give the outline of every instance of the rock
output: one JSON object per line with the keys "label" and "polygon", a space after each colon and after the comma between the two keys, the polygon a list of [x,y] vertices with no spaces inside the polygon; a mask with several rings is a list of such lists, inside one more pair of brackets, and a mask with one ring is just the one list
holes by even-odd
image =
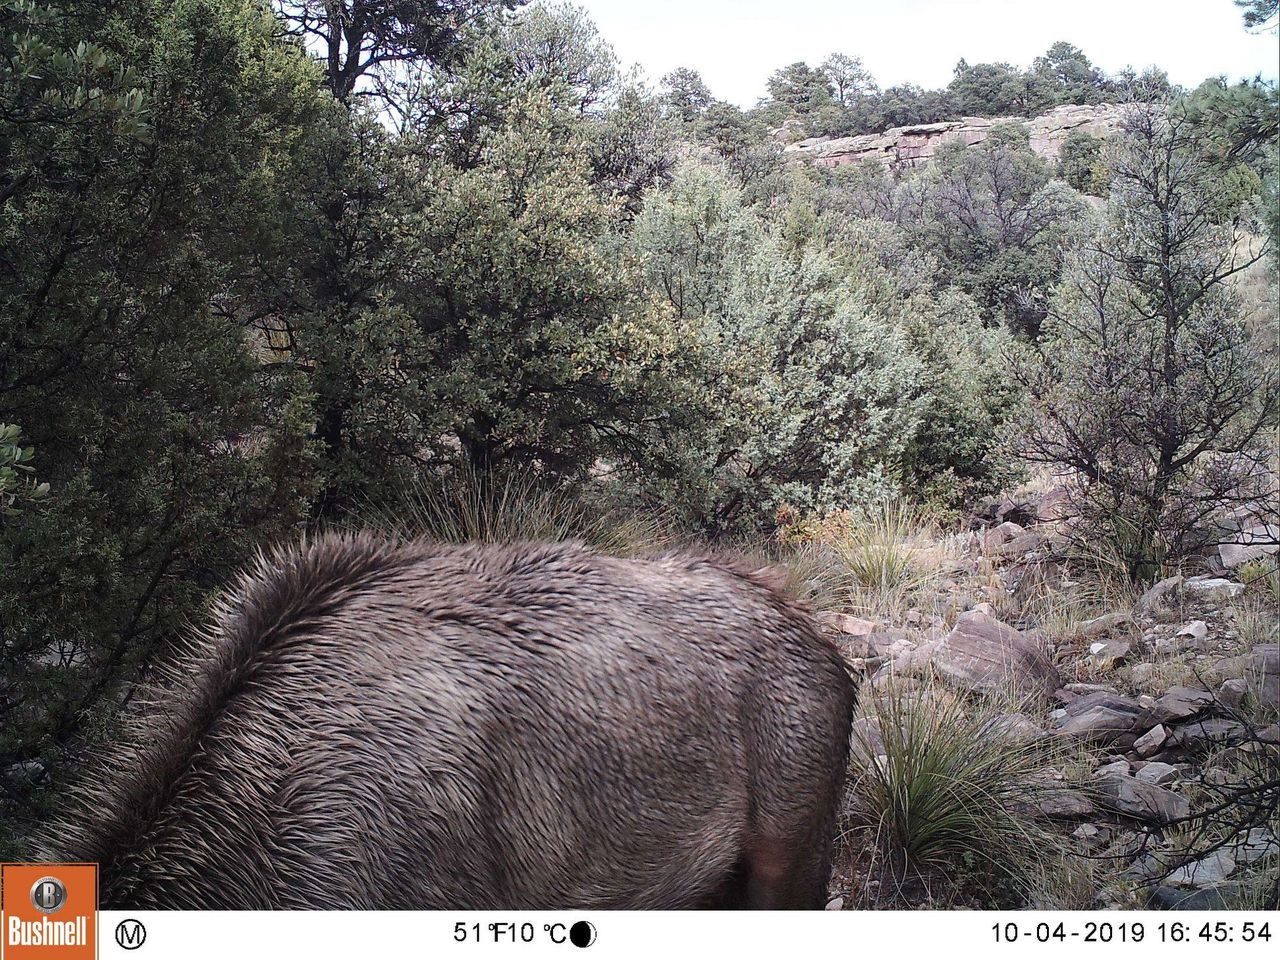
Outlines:
{"label": "rock", "polygon": [[862,636],[873,633],[878,628],[878,624],[872,621],[840,613],[822,612],[817,615],[818,621],[839,633],[850,636]]}
{"label": "rock", "polygon": [[1280,548],[1280,528],[1275,525],[1263,525],[1240,531],[1233,537],[1233,542],[1220,544],[1219,553],[1223,566],[1228,569],[1234,569],[1244,564],[1276,553]]}
{"label": "rock", "polygon": [[843,910],[844,902],[843,897],[835,897],[827,903],[824,909],[831,911],[838,911]]}
{"label": "rock", "polygon": [[1108,828],[1092,823],[1082,823],[1073,830],[1071,835],[1079,841],[1089,850],[1095,850],[1103,847],[1110,841],[1111,832]]}
{"label": "rock", "polygon": [[1159,752],[1169,735],[1169,731],[1162,724],[1157,724],[1141,736],[1134,742],[1133,749],[1139,756],[1144,758],[1152,756]]}
{"label": "rock", "polygon": [[1231,679],[1244,680],[1248,688],[1255,692],[1262,703],[1274,706],[1280,704],[1280,644],[1264,644],[1253,647],[1249,653],[1220,660],[1208,671],[1208,676],[1220,682]]}
{"label": "rock", "polygon": [[1184,584],[1184,578],[1180,575],[1175,575],[1157,582],[1144,593],[1135,606],[1138,611],[1145,614],[1149,614],[1159,607]]}
{"label": "rock", "polygon": [[1246,865],[1280,855],[1280,841],[1264,827],[1256,827],[1237,837],[1232,845],[1232,853],[1237,865]]}
{"label": "rock", "polygon": [[1175,886],[1191,886],[1204,887],[1218,883],[1226,879],[1234,872],[1236,864],[1231,852],[1223,847],[1203,858],[1184,865],[1170,872],[1165,878],[1166,883]]}
{"label": "rock", "polygon": [[1088,638],[1100,637],[1121,625],[1130,622],[1130,618],[1127,614],[1120,612],[1111,612],[1093,619],[1081,622],[1078,628],[1082,635]]}
{"label": "rock", "polygon": [[[1062,105],[1034,118],[988,118],[966,117],[959,120],[894,127],[882,132],[838,138],[818,137],[792,143],[783,149],[785,154],[826,166],[840,166],[872,158],[891,168],[910,167],[925,163],[934,156],[942,144],[957,140],[970,145],[984,142],[991,134],[992,128],[1003,123],[1019,123],[1027,128],[1030,148],[1045,159],[1056,159],[1066,136],[1077,130],[1101,137],[1109,136],[1118,131],[1124,116],[1124,107],[1116,104]],[[795,135],[785,130],[781,132],[783,139],[790,139]]]}
{"label": "rock", "polygon": [[1155,824],[1165,824],[1187,815],[1189,811],[1189,801],[1172,791],[1137,778],[1112,776],[1099,779],[1095,785],[1101,802],[1109,808],[1121,814]]}
{"label": "rock", "polygon": [[1081,791],[1066,788],[1047,790],[1036,798],[1035,805],[1040,814],[1051,819],[1078,819],[1091,816],[1096,812],[1096,805]]}
{"label": "rock", "polygon": [[1171,782],[1179,776],[1179,768],[1172,764],[1156,761],[1148,761],[1134,775],[1136,779],[1156,785],[1163,785]]}
{"label": "rock", "polygon": [[1190,890],[1164,885],[1156,886],[1149,895],[1149,904],[1153,909],[1207,911],[1234,909],[1242,887],[1239,883],[1227,883],[1207,888]]}
{"label": "rock", "polygon": [[1221,685],[1217,693],[1218,700],[1229,709],[1234,710],[1240,707],[1248,691],[1248,684],[1243,678],[1225,680]]}
{"label": "rock", "polygon": [[1090,657],[1096,665],[1107,666],[1123,661],[1131,653],[1132,643],[1126,640],[1113,639],[1099,642],[1089,645]]}
{"label": "rock", "polygon": [[1132,699],[1108,692],[1098,692],[1079,697],[1068,704],[1061,718],[1057,720],[1055,733],[1061,737],[1099,743],[1111,743],[1135,731],[1135,726],[1143,711],[1142,707]]}
{"label": "rock", "polygon": [[1118,759],[1105,764],[1097,769],[1094,776],[1130,776],[1130,767],[1128,761],[1122,759]]}
{"label": "rock", "polygon": [[1024,557],[1036,550],[1044,543],[1045,537],[1040,533],[1033,531],[1028,531],[1008,541],[993,547],[988,550],[989,555],[1006,559],[1015,559]]}
{"label": "rock", "polygon": [[931,663],[945,679],[960,688],[975,691],[994,691],[1010,683],[1019,694],[1047,696],[1059,687],[1059,678],[1056,670],[1040,648],[1017,630],[983,613],[971,611],[959,616],[954,628],[933,650]]}
{"label": "rock", "polygon": [[1194,639],[1201,639],[1207,636],[1208,632],[1208,627],[1204,620],[1193,620],[1181,627],[1177,632],[1177,636],[1183,636],[1190,637]]}
{"label": "rock", "polygon": [[1243,584],[1225,579],[1208,575],[1186,579],[1182,588],[1188,592],[1213,601],[1224,601],[1236,599],[1243,594],[1245,588]]}
{"label": "rock", "polygon": [[1189,752],[1204,752],[1212,748],[1233,745],[1243,742],[1248,736],[1247,729],[1242,723],[1222,718],[1206,718],[1192,721],[1175,729],[1166,742],[1167,748],[1174,748]]}
{"label": "rock", "polygon": [[1001,714],[992,719],[987,728],[994,734],[1002,737],[1015,744],[1024,744],[1033,742],[1047,736],[1047,732],[1031,720],[1029,716],[1023,713]]}
{"label": "rock", "polygon": [[863,766],[868,766],[874,757],[885,753],[885,748],[878,722],[872,718],[862,717],[853,722],[850,738],[850,760]]}
{"label": "rock", "polygon": [[1005,521],[987,531],[983,539],[984,549],[989,552],[993,549],[1006,543],[1026,533],[1026,529],[1018,524],[1010,521]]}
{"label": "rock", "polygon": [[1161,724],[1180,721],[1206,711],[1213,703],[1213,694],[1207,691],[1188,687],[1174,687],[1156,701],[1144,717],[1144,722],[1152,724]]}

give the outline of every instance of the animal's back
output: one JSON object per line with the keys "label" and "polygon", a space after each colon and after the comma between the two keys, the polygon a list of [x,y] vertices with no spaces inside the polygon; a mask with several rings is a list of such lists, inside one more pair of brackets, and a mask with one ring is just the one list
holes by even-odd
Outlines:
{"label": "animal's back", "polygon": [[105,817],[82,836],[92,858],[103,861],[105,902],[129,906],[439,908],[682,907],[733,897],[732,884],[766,886],[770,872],[785,874],[778,906],[819,899],[847,740],[853,689],[836,653],[786,600],[752,576],[697,558],[618,560],[572,545],[467,546],[381,543],[366,537],[329,537],[262,563],[223,606],[183,682],[152,712],[150,740],[129,766],[145,771],[143,792],[99,777],[90,789]]}

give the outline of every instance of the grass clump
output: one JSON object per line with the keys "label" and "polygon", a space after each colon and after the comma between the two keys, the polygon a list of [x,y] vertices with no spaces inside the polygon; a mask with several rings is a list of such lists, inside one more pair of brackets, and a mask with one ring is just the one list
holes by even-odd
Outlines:
{"label": "grass clump", "polygon": [[678,540],[661,519],[616,507],[569,485],[547,483],[534,474],[484,474],[465,467],[444,474],[421,476],[405,487],[391,504],[368,509],[361,520],[388,534],[401,537],[423,537],[449,543],[481,542],[486,543],[581,540],[603,552],[623,556],[648,553],[675,546]]}
{"label": "grass clump", "polygon": [[1039,815],[1038,804],[1062,787],[1047,776],[1059,748],[1051,738],[1027,737],[1007,722],[1009,715],[1023,712],[1011,698],[985,697],[969,702],[934,684],[908,690],[891,684],[880,695],[867,697],[866,721],[855,734],[855,754],[844,826],[845,839],[868,853],[867,878],[879,892],[877,905],[926,901],[942,906],[949,904],[996,908],[1044,904],[1058,899],[1052,889],[1065,875],[1065,843],[1049,830]]}

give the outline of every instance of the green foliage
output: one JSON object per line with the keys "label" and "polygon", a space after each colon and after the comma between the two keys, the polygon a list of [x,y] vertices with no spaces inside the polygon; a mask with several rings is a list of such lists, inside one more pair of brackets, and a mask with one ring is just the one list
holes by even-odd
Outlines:
{"label": "green foliage", "polygon": [[602,104],[617,81],[618,72],[616,56],[584,9],[563,0],[557,3],[539,2],[529,7],[518,17],[506,21],[499,31],[499,41],[511,58],[516,78],[548,91],[554,104],[584,113]]}
{"label": "green foliage", "polygon": [[421,420],[432,425],[425,435],[455,437],[467,459],[480,470],[510,462],[533,464],[567,477],[589,469],[599,456],[627,449],[640,427],[663,419],[664,371],[678,361],[682,346],[678,333],[638,292],[630,262],[620,254],[613,230],[619,208],[592,189],[585,149],[563,136],[558,115],[544,94],[530,93],[513,112],[509,126],[493,138],[475,170],[462,170],[433,162],[411,171],[414,193],[401,262],[410,281],[403,287],[422,347]]}
{"label": "green foliage", "polygon": [[1073,130],[1062,143],[1058,160],[1058,176],[1077,191],[1095,196],[1106,196],[1109,186],[1109,175],[1102,157],[1103,140],[1085,133]]}
{"label": "green foliage", "polygon": [[833,93],[832,84],[823,70],[813,68],[803,62],[795,62],[780,69],[770,76],[767,82],[770,97],[776,102],[801,115],[814,112],[832,101]]}
{"label": "green foliage", "polygon": [[1076,194],[1051,181],[1047,164],[1030,149],[1026,129],[1018,124],[996,127],[988,139],[975,147],[948,143],[918,177],[904,185],[898,204],[917,241],[940,257],[949,279],[979,303],[985,319],[1002,321],[1013,333],[1036,335],[1045,312],[1048,291],[1059,275],[1064,240],[1074,224],[1084,216],[1084,208]]}
{"label": "green foliage", "polygon": [[86,721],[117,703],[123,687],[187,624],[212,589],[262,541],[283,531],[299,515],[308,482],[299,423],[275,415],[289,407],[295,383],[260,366],[237,301],[242,266],[269,238],[264,231],[281,160],[315,109],[316,73],[299,51],[279,44],[273,22],[255,2],[168,1],[125,5],[8,3],[0,70],[0,345],[0,421],[20,423],[40,455],[41,478],[58,492],[41,508],[8,515],[0,529],[0,778],[6,803],[25,801],[52,776]]}
{"label": "green foliage", "polygon": [[902,234],[886,223],[847,220],[821,212],[800,184],[789,206],[772,221],[749,205],[721,170],[691,163],[683,168],[670,189],[652,198],[635,227],[634,242],[646,266],[648,288],[666,301],[675,317],[698,340],[702,369],[692,372],[703,408],[714,413],[657,439],[649,462],[671,464],[671,473],[638,479],[641,488],[695,525],[712,531],[767,526],[773,513],[784,507],[805,511],[848,506],[952,470],[980,485],[999,472],[986,429],[1003,418],[1008,392],[1000,383],[1000,337],[986,335],[963,295],[938,296],[932,282],[937,266],[910,251]]}
{"label": "green foliage", "polygon": [[1277,19],[1280,15],[1280,0],[1235,0],[1235,4],[1242,12],[1242,19],[1246,29],[1257,32],[1275,28]]}
{"label": "green foliage", "polygon": [[1256,259],[1237,254],[1240,221],[1222,219],[1224,183],[1199,159],[1187,120],[1154,108],[1132,114],[1126,139],[1111,153],[1112,191],[1106,221],[1096,235],[1072,254],[1046,326],[1038,367],[1022,375],[1034,402],[1034,416],[1027,426],[1023,449],[1036,461],[1069,466],[1077,479],[1076,504],[1083,518],[1073,531],[1081,540],[1108,543],[1133,578],[1152,578],[1162,566],[1214,542],[1211,518],[1224,505],[1266,495],[1264,429],[1276,417],[1277,391],[1264,375],[1266,345],[1252,339],[1227,278]]}
{"label": "green foliage", "polygon": [[661,83],[663,89],[662,100],[665,106],[673,116],[684,122],[693,122],[706,113],[714,98],[698,71],[687,68],[678,68],[663,77]]}
{"label": "green foliage", "polygon": [[324,52],[324,82],[335,98],[344,103],[353,101],[364,79],[378,80],[400,65],[424,62],[440,64],[455,56],[465,27],[500,16],[525,0],[275,0],[274,5],[291,34],[303,43],[320,39]]}
{"label": "green foliage", "polygon": [[21,430],[18,426],[10,424],[0,424],[0,516],[17,511],[48,496],[50,485],[46,482],[37,482],[33,479],[34,469],[32,462],[35,453],[34,448],[20,446]]}

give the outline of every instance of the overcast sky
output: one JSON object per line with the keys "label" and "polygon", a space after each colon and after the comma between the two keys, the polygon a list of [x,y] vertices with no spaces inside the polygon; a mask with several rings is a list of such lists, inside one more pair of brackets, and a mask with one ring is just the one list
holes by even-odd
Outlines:
{"label": "overcast sky", "polygon": [[680,65],[698,69],[716,96],[748,107],[765,94],[765,78],[778,67],[800,59],[816,65],[833,51],[861,57],[883,87],[909,82],[928,87],[945,86],[961,56],[970,62],[1007,61],[1024,67],[1059,39],[1080,47],[1098,67],[1111,74],[1130,64],[1140,71],[1153,63],[1165,69],[1173,82],[1193,87],[1208,76],[1225,74],[1234,79],[1260,73],[1273,80],[1280,69],[1280,40],[1273,34],[1251,35],[1243,29],[1240,11],[1228,0],[878,0],[575,0],[587,9],[626,66],[637,62],[653,82]]}

